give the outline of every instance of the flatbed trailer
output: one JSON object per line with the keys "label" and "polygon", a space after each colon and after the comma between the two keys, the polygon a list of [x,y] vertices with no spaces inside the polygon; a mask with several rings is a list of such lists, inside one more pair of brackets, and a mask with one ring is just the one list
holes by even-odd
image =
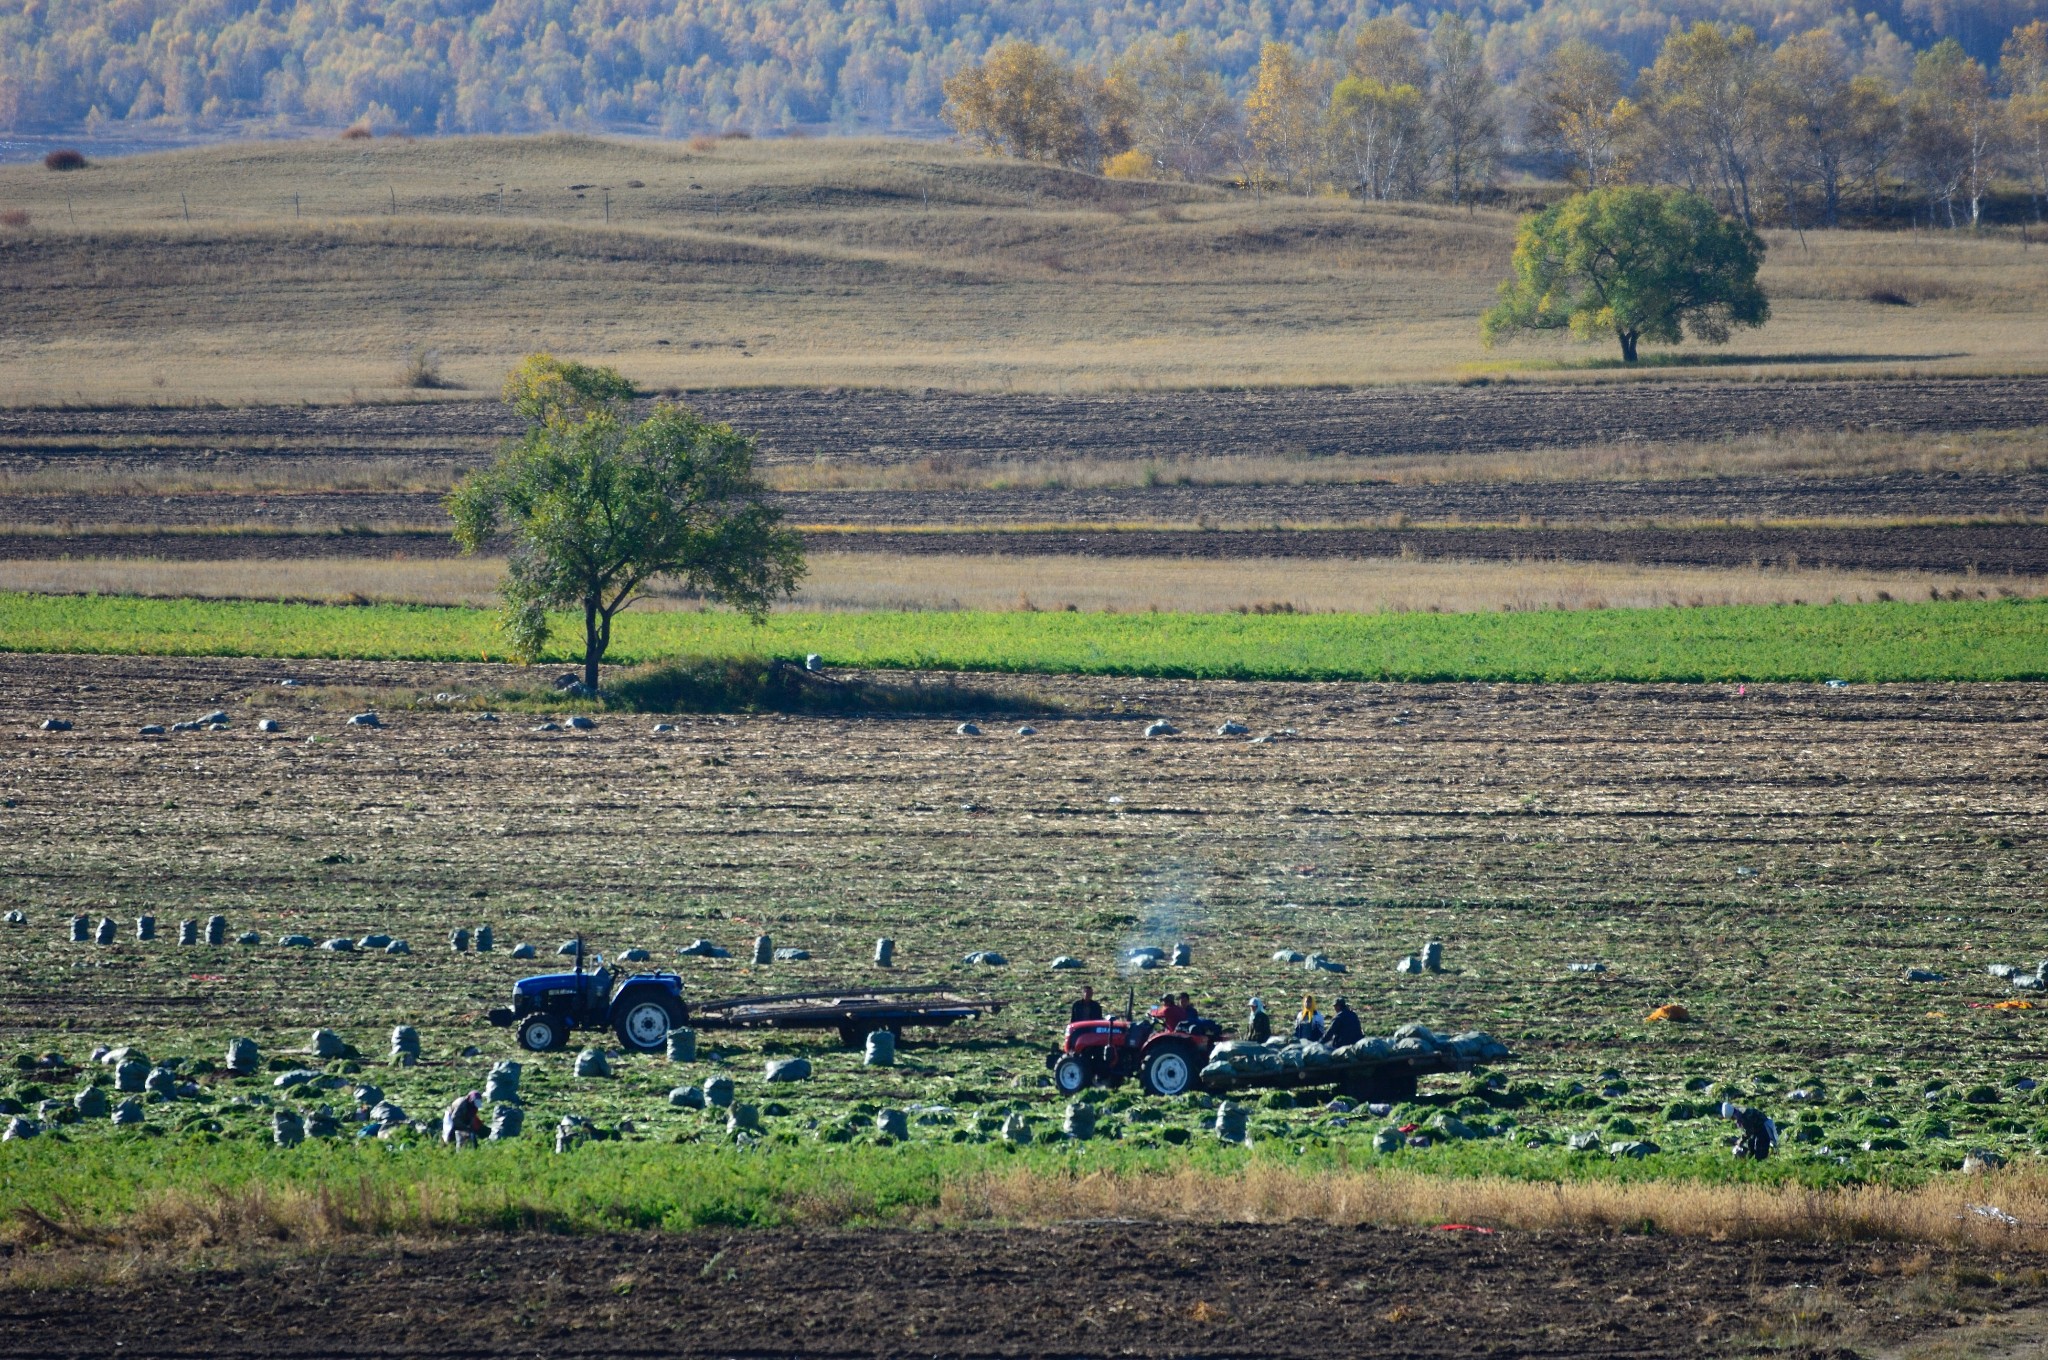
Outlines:
{"label": "flatbed trailer", "polygon": [[740,996],[685,1004],[686,1022],[700,1029],[836,1029],[843,1044],[850,1048],[861,1047],[869,1033],[885,1029],[900,1039],[908,1027],[939,1027],[1000,1013],[1007,1003],[999,999],[961,995],[943,986],[885,988],[815,989],[785,994]]}
{"label": "flatbed trailer", "polygon": [[[1274,1071],[1208,1075],[1206,1068],[1196,1079],[1203,1089],[1224,1096],[1265,1089],[1332,1088],[1359,1102],[1398,1103],[1415,1098],[1420,1076],[1471,1071],[1480,1060],[1441,1050],[1426,1053],[1402,1054],[1356,1062],[1285,1068]],[[1504,1060],[1498,1057],[1486,1061],[1490,1065]]]}

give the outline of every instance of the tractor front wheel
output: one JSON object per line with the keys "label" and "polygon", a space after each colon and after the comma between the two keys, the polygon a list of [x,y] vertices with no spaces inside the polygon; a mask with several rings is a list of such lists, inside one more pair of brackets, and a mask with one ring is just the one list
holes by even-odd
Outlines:
{"label": "tractor front wheel", "polygon": [[1089,1084],[1090,1076],[1087,1067],[1079,1057],[1070,1054],[1062,1057],[1055,1065],[1052,1073],[1054,1085],[1062,1094],[1071,1096],[1077,1094]]}
{"label": "tractor front wheel", "polygon": [[1193,1066],[1188,1054],[1177,1046],[1157,1051],[1147,1058],[1141,1073],[1142,1083],[1146,1090],[1155,1095],[1168,1097],[1180,1095],[1189,1089],[1195,1079]]}
{"label": "tractor front wheel", "polygon": [[542,1052],[560,1049],[566,1045],[568,1037],[567,1027],[559,1018],[543,1014],[537,1014],[528,1017],[519,1024],[516,1037],[522,1047],[533,1052]]}

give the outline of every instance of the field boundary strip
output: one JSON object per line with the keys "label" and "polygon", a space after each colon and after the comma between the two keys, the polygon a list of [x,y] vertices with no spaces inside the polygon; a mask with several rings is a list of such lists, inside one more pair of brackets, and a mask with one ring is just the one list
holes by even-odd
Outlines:
{"label": "field boundary strip", "polygon": [[[2005,600],[1441,614],[1415,613],[1286,615],[1056,612],[782,612],[757,625],[732,613],[667,611],[620,615],[607,662],[632,665],[690,655],[820,656],[826,665],[883,669],[1125,675],[1201,679],[1565,682],[1858,681],[2011,681],[2048,679],[2048,602]],[[496,614],[488,609],[387,604],[366,606],[0,593],[0,652],[354,659],[465,662],[511,660]],[[544,661],[567,661],[581,637],[580,621],[563,617]]]}

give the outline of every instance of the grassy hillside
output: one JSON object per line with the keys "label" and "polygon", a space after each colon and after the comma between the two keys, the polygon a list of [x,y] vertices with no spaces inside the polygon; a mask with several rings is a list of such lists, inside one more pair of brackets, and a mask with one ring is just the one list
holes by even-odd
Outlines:
{"label": "grassy hillside", "polygon": [[[1482,351],[1475,326],[1512,249],[1512,215],[1319,199],[1233,197],[1222,191],[1122,182],[978,157],[953,147],[873,140],[669,143],[557,137],[245,144],[124,159],[61,176],[31,165],[0,168],[0,209],[27,213],[28,226],[0,227],[0,402],[391,399],[421,395],[398,378],[409,355],[437,350],[447,382],[488,391],[518,355],[543,346],[611,363],[648,385],[880,385],[1069,390],[1149,386],[1342,384],[1446,379],[1609,358],[1605,350],[1540,346]],[[2018,239],[1805,233],[1772,238],[1776,320],[1733,356],[1778,373],[1824,368],[2031,372],[2048,365],[2048,254]],[[1887,289],[1913,305],[1871,301]]]}

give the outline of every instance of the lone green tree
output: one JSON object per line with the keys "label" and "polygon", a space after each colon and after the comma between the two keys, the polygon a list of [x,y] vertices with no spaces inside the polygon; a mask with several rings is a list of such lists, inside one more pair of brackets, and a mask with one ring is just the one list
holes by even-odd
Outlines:
{"label": "lone green tree", "polygon": [[1733,326],[1760,327],[1769,317],[1769,303],[1756,278],[1767,248],[1759,236],[1745,224],[1722,217],[1706,199],[1687,191],[1620,186],[1577,195],[1522,222],[1513,256],[1513,277],[1500,285],[1498,304],[1483,315],[1480,334],[1487,347],[1523,332],[1565,330],[1588,341],[1610,333],[1618,340],[1625,363],[1636,363],[1641,340],[1677,344],[1685,333],[1704,343],[1725,343]]}
{"label": "lone green tree", "polygon": [[806,570],[799,535],[780,527],[780,511],[767,504],[754,465],[755,441],[724,424],[708,422],[681,404],[659,403],[643,420],[630,419],[631,383],[612,370],[563,361],[545,353],[530,356],[506,381],[505,400],[531,423],[525,434],[503,446],[491,467],[463,479],[446,499],[462,551],[475,554],[505,528],[513,539],[504,593],[507,635],[522,661],[538,657],[550,636],[549,610],[581,608],[584,620],[583,684],[595,693],[614,618],[652,579],[665,577],[760,620],[776,597],[791,595]]}

